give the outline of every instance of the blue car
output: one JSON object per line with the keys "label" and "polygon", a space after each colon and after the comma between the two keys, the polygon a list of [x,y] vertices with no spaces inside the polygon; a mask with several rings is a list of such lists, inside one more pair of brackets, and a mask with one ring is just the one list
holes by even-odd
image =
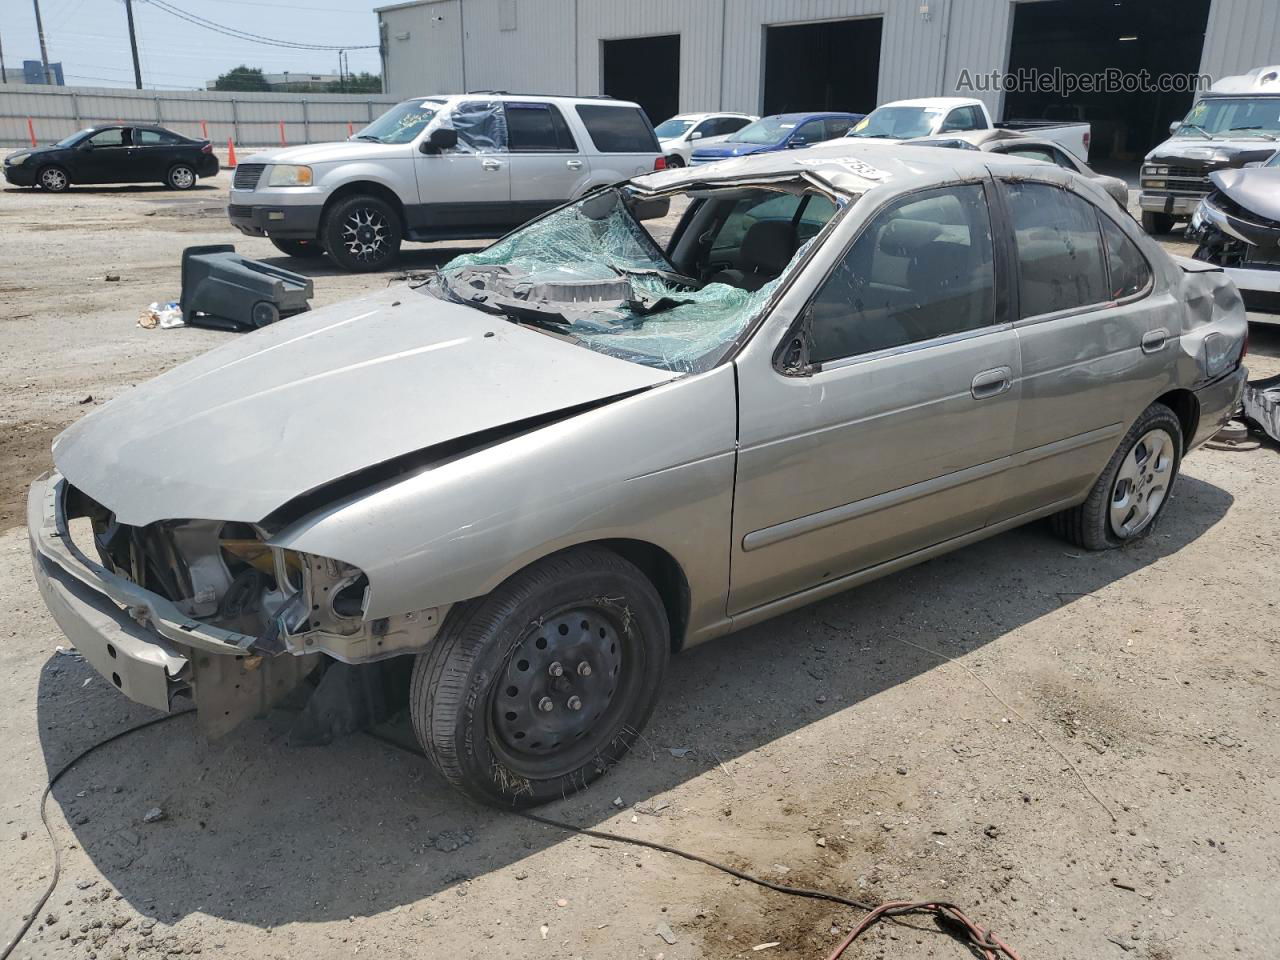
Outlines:
{"label": "blue car", "polygon": [[853,126],[864,118],[865,114],[833,112],[781,114],[765,117],[746,126],[726,138],[694,150],[691,157],[691,165],[705,164],[728,158],[802,147],[844,136]]}

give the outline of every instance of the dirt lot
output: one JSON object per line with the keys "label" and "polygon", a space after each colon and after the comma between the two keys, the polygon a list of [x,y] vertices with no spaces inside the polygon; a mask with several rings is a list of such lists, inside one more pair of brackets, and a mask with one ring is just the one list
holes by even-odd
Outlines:
{"label": "dirt lot", "polygon": [[[547,811],[565,820],[688,848],[789,884],[819,886],[864,899],[946,897],[992,926],[1028,958],[1274,958],[1280,925],[1272,900],[1280,870],[1280,626],[1275,602],[1280,595],[1280,450],[1270,443],[1249,452],[1202,450],[1191,456],[1160,530],[1134,549],[1084,556],[1035,524],[678,657],[665,696],[638,752],[589,792]],[[111,958],[195,953],[260,958],[313,956],[574,958],[825,957],[857,912],[770,893],[673,856],[566,834],[460,801],[418,758],[361,735],[313,750],[285,746],[288,717],[275,715],[209,744],[184,717],[103,748],[58,782],[48,809],[65,861],[57,891],[15,956]],[[51,873],[50,852],[36,806],[44,782],[74,753],[152,714],[125,701],[77,658],[56,653],[63,641],[32,586],[20,508],[28,479],[46,467],[51,436],[90,408],[231,335],[136,327],[141,307],[178,296],[178,253],[186,244],[232,241],[251,256],[276,257],[270,244],[233,235],[222,218],[227,176],[184,197],[153,189],[77,190],[63,198],[10,190],[0,193],[0,647],[0,877],[0,944],[9,937]],[[848,952],[849,958],[968,956],[929,923],[883,928]],[[390,278],[335,275],[316,270],[316,306],[386,283]],[[1280,334],[1254,328],[1250,365],[1256,375],[1280,373]],[[417,247],[403,265],[429,267],[452,251]]]}

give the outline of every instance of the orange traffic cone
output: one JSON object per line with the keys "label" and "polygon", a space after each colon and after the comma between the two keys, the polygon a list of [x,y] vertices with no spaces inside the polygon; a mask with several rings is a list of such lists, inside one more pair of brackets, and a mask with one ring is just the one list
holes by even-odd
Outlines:
{"label": "orange traffic cone", "polygon": [[235,168],[237,164],[234,144],[232,138],[228,137],[228,156],[227,167],[231,169]]}

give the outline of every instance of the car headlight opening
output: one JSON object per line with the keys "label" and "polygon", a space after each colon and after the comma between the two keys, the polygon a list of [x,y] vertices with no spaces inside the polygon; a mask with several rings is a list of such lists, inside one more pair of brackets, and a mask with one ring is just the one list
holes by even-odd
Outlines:
{"label": "car headlight opening", "polygon": [[272,166],[268,182],[269,186],[283,187],[300,186],[311,186],[313,182],[312,170],[309,166],[301,165],[290,165],[278,164]]}

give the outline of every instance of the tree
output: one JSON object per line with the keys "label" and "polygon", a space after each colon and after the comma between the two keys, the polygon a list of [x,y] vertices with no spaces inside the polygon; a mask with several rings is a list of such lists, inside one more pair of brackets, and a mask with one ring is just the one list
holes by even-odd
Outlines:
{"label": "tree", "polygon": [[378,94],[382,92],[382,84],[381,77],[367,72],[353,74],[346,77],[344,81],[332,81],[327,86],[328,92],[364,93]]}
{"label": "tree", "polygon": [[221,75],[215,80],[213,89],[221,91],[269,91],[270,89],[261,68],[250,68],[242,64]]}

